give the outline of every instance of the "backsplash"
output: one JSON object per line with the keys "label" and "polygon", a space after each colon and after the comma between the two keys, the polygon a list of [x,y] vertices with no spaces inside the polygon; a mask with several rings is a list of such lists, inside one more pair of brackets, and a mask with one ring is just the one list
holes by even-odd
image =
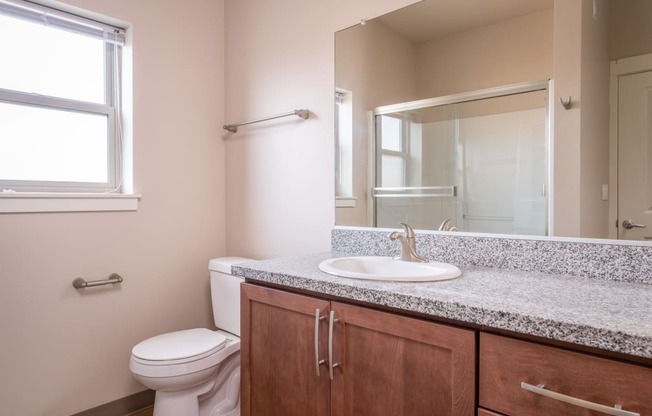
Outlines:
{"label": "backsplash", "polygon": [[[512,270],[530,271],[605,279],[610,280],[652,284],[652,246],[645,246],[626,244],[615,244],[608,239],[604,242],[556,241],[552,239],[530,239],[507,237],[457,235],[434,232],[417,232],[417,250],[420,255],[430,260],[450,263],[460,266],[473,266]],[[399,244],[387,238],[389,230],[337,227],[332,230],[331,239],[332,252],[362,255],[396,256],[399,252]]]}

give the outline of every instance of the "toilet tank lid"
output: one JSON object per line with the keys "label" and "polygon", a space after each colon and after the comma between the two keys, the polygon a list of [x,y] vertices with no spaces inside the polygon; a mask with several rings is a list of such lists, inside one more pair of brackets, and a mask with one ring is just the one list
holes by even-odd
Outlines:
{"label": "toilet tank lid", "polygon": [[231,274],[232,270],[232,266],[243,263],[255,261],[255,260],[247,258],[239,257],[222,257],[209,260],[209,270],[214,271]]}

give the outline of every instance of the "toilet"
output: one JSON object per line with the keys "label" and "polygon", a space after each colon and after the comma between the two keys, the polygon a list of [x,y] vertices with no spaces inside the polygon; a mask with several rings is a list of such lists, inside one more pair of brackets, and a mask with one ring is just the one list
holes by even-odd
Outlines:
{"label": "toilet", "polygon": [[197,328],[162,334],[145,340],[133,347],[129,367],[135,378],[145,386],[155,391],[154,416],[240,416],[240,285],[242,279],[231,274],[231,266],[254,260],[238,257],[225,257],[209,260],[211,296],[216,331],[204,328]]}

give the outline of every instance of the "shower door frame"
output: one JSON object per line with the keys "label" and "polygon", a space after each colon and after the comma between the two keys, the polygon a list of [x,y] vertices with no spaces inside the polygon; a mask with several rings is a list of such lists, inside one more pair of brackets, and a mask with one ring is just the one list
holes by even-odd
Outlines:
{"label": "shower door frame", "polygon": [[546,91],[547,97],[545,129],[545,176],[547,184],[545,191],[546,202],[545,223],[545,236],[550,236],[552,232],[552,208],[554,191],[553,186],[552,155],[553,151],[552,130],[552,112],[551,103],[552,80],[547,79],[520,83],[449,95],[381,106],[369,111],[369,127],[370,135],[369,156],[370,164],[369,177],[370,191],[367,198],[368,215],[370,226],[376,227],[377,222],[375,193],[376,189],[377,162],[376,147],[377,142],[376,131],[376,116],[445,105],[462,103],[538,91]]}

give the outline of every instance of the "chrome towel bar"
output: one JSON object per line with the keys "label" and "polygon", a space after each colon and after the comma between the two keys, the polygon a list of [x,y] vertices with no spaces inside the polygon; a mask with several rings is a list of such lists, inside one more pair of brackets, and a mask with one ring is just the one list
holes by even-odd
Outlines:
{"label": "chrome towel bar", "polygon": [[101,280],[90,281],[86,281],[82,278],[77,278],[73,280],[72,285],[74,288],[79,289],[83,288],[90,287],[105,285],[117,283],[120,283],[124,280],[121,276],[113,272],[109,277],[109,279]]}
{"label": "chrome towel bar", "polygon": [[239,126],[247,125],[279,118],[295,115],[303,119],[308,119],[310,115],[310,111],[307,109],[299,109],[293,111],[277,115],[254,120],[250,121],[231,124],[224,125],[223,129],[227,130],[233,133],[237,133]]}

